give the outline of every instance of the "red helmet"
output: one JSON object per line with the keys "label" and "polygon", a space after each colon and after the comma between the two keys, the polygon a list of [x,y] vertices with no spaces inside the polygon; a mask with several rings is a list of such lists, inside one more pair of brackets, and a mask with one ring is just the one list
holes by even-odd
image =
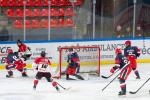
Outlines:
{"label": "red helmet", "polygon": [[121,49],[117,48],[115,51],[116,54],[122,53]]}
{"label": "red helmet", "polygon": [[8,54],[13,53],[13,50],[12,49],[8,49],[7,53],[8,51]]}
{"label": "red helmet", "polygon": [[127,45],[131,45],[131,41],[130,40],[126,40],[128,41],[125,41],[126,46]]}

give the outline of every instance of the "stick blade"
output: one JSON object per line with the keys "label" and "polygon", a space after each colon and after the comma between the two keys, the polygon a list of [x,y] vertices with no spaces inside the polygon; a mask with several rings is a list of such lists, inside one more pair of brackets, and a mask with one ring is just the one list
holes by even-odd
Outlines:
{"label": "stick blade", "polygon": [[108,76],[109,77],[105,76],[102,75],[101,77],[106,79],[110,77]]}
{"label": "stick blade", "polygon": [[128,93],[132,94],[136,94],[136,92],[131,91]]}
{"label": "stick blade", "polygon": [[70,87],[66,88],[64,89],[66,90],[70,90],[72,88]]}

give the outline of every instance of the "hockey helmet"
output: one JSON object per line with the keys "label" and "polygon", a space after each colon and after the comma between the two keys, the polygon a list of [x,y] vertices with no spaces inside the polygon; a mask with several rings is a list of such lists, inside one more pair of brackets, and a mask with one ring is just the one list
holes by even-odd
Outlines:
{"label": "hockey helmet", "polygon": [[22,44],[22,41],[21,40],[17,40],[17,44]]}
{"label": "hockey helmet", "polygon": [[46,52],[45,51],[41,51],[41,57],[45,57],[46,56]]}
{"label": "hockey helmet", "polygon": [[7,50],[8,54],[13,53],[13,50],[11,49],[9,49]]}
{"label": "hockey helmet", "polygon": [[132,41],[129,40],[125,41],[125,43],[128,47],[128,45],[131,46],[131,42]]}
{"label": "hockey helmet", "polygon": [[121,54],[122,53],[121,49],[117,48],[115,51],[116,54]]}

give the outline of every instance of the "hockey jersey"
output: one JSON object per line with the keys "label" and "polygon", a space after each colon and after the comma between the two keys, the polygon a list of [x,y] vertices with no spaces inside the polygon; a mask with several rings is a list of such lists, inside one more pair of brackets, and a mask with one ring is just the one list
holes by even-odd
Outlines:
{"label": "hockey jersey", "polygon": [[138,47],[134,46],[129,46],[125,48],[124,51],[124,55],[127,57],[131,56],[135,58],[135,59],[140,56],[140,49]]}
{"label": "hockey jersey", "polygon": [[120,69],[124,67],[125,66],[130,64],[130,61],[127,59],[128,58],[121,54],[118,54],[115,59],[115,64],[117,64],[117,65]]}
{"label": "hockey jersey", "polygon": [[79,61],[79,57],[77,53],[78,52],[73,52],[69,54],[68,53],[68,57],[67,62],[69,63],[74,62],[75,63],[79,63],[80,59]]}
{"label": "hockey jersey", "polygon": [[9,64],[14,64],[16,60],[17,61],[19,59],[18,52],[13,52],[15,53],[11,53],[7,55],[6,59],[6,63]]}
{"label": "hockey jersey", "polygon": [[50,72],[50,67],[51,63],[49,59],[46,57],[40,57],[36,58],[33,64],[33,67],[37,69],[39,73],[40,72]]}

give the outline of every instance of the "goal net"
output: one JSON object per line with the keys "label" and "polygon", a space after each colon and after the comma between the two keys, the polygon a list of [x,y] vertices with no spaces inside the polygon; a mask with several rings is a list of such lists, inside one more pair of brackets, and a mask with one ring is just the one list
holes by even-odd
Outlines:
{"label": "goal net", "polygon": [[89,73],[94,74],[98,76],[100,75],[100,47],[96,46],[72,46],[70,47],[61,47],[59,50],[59,67],[58,71],[59,69],[58,77],[61,78],[63,74],[65,74],[66,69],[68,64],[67,62],[67,58],[69,53],[69,49],[72,48],[73,48],[73,52],[77,52],[78,55],[80,60],[80,73]]}

